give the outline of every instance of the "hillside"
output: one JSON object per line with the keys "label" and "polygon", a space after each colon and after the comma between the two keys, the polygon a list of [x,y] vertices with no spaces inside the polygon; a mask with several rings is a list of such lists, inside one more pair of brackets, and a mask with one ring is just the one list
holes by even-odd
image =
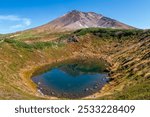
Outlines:
{"label": "hillside", "polygon": [[70,31],[78,29],[85,28],[95,27],[104,28],[125,29],[133,29],[133,27],[125,24],[113,19],[103,16],[103,15],[92,12],[82,12],[75,10],[72,11],[50,22],[42,26],[38,27],[33,30],[35,30],[39,32],[46,31],[55,32]]}
{"label": "hillside", "polygon": [[53,20],[48,23],[41,26],[23,31],[17,32],[12,34],[8,34],[4,35],[4,37],[0,35],[0,38],[10,38],[24,41],[28,43],[37,42],[42,42],[53,41],[57,39],[63,32],[63,35],[71,33],[72,31],[76,31],[77,29],[92,28],[103,28],[122,29],[136,29],[133,27],[118,21],[93,12],[83,12],[75,10],[74,10],[70,12],[69,12],[62,16]]}
{"label": "hillside", "polygon": [[83,98],[98,99],[150,99],[150,85],[149,87],[150,79],[150,30],[134,30],[112,29],[89,28],[87,29],[81,29],[74,32],[59,33],[55,33],[51,34],[44,32],[39,35],[34,34],[27,32],[16,36],[12,35],[6,35],[1,38],[0,43],[0,94],[0,99],[58,99],[55,97],[43,96],[37,91],[36,86],[30,79],[33,73],[43,66],[47,66],[63,61],[76,58],[98,58],[98,59],[102,58],[109,63],[108,69],[111,80],[101,91],[91,96]]}

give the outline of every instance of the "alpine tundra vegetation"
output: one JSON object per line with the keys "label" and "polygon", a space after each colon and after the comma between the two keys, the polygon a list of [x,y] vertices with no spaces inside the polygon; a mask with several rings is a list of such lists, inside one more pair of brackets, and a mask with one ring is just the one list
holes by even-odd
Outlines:
{"label": "alpine tundra vegetation", "polygon": [[[59,95],[55,95],[53,91],[50,95],[46,95],[40,92],[43,90],[39,90],[39,84],[33,81],[32,77],[39,75],[56,66],[63,63],[64,64],[75,60],[82,61],[82,64],[74,64],[76,70],[80,70],[80,74],[83,74],[83,70],[89,73],[90,67],[97,71],[97,67],[90,65],[86,66],[86,64],[83,66],[85,60],[96,61],[100,60],[104,61],[105,65],[101,70],[109,75],[106,77],[109,79],[105,85],[95,92],[82,96],[78,96],[75,98],[86,99],[128,99],[132,100],[137,99],[150,99],[150,34],[150,30],[145,30],[137,29],[133,27],[117,21],[113,19],[97,14],[93,12],[82,12],[74,10],[67,14],[42,26],[27,30],[9,34],[1,34],[0,37],[0,99],[69,99],[74,97],[65,96]],[[61,70],[68,70],[68,67],[61,67]],[[90,89],[85,89],[86,92]],[[97,62],[96,65],[101,64]],[[69,70],[74,70],[69,68]],[[97,89],[97,86],[94,88]]]}

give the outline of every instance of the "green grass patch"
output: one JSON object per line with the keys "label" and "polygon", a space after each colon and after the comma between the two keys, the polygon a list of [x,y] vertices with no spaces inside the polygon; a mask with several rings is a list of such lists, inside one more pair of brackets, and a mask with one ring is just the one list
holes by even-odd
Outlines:
{"label": "green grass patch", "polygon": [[74,34],[76,34],[78,36],[86,35],[86,34],[90,33],[99,37],[106,38],[113,38],[111,37],[115,38],[122,39],[120,38],[131,37],[140,35],[143,31],[143,30],[132,29],[128,30],[120,29],[103,28],[86,28],[84,29],[80,29],[74,32]]}
{"label": "green grass patch", "polygon": [[6,42],[13,45],[13,46],[21,48],[30,49],[43,49],[51,47],[61,47],[65,45],[63,43],[55,42],[37,42],[30,44],[28,44],[24,42],[12,39],[5,39],[7,40],[3,40]]}
{"label": "green grass patch", "polygon": [[122,100],[127,99],[125,100],[129,99],[138,100],[143,100],[148,99],[149,101],[150,97],[150,84],[149,86],[150,81],[148,79],[147,81],[143,81],[142,83],[142,81],[138,83],[137,82],[134,86],[134,84],[125,88],[122,92],[119,92],[115,94],[116,99],[121,99]]}

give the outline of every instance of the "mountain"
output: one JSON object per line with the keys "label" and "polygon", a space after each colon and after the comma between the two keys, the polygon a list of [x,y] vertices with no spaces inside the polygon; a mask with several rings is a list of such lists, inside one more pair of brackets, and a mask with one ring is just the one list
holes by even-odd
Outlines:
{"label": "mountain", "polygon": [[63,16],[56,19],[42,26],[35,28],[36,30],[41,31],[49,30],[50,31],[66,31],[79,29],[84,28],[96,27],[105,28],[110,28],[129,29],[133,29],[133,27],[125,24],[113,19],[103,16],[103,15],[92,12],[82,12],[75,10],[72,11],[64,15]]}

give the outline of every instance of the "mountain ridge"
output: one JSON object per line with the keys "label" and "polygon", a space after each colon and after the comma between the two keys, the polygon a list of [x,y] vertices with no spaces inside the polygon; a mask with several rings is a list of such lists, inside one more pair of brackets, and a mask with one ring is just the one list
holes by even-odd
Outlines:
{"label": "mountain ridge", "polygon": [[134,29],[134,27],[128,25],[111,18],[104,16],[100,14],[98,14],[94,12],[83,12],[76,10],[71,10],[73,11],[69,12],[66,14],[51,21],[46,24],[43,25],[35,28],[33,29],[41,32],[42,31],[60,32],[65,31],[70,31],[85,28],[97,27],[100,28],[106,28],[123,29]]}

